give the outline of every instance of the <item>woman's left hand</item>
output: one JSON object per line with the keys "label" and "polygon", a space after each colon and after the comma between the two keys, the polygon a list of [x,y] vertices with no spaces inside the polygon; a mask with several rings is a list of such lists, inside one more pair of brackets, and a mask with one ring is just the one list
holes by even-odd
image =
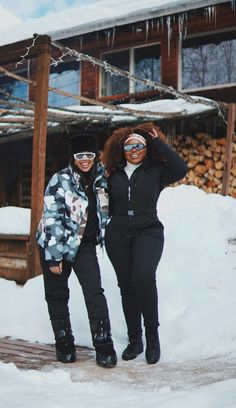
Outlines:
{"label": "woman's left hand", "polygon": [[49,268],[50,270],[53,274],[57,274],[61,275],[62,273],[62,262],[59,262],[61,263],[57,266],[53,266]]}
{"label": "woman's left hand", "polygon": [[149,134],[152,138],[153,139],[160,137],[161,139],[165,139],[165,136],[161,129],[158,127],[159,128],[154,128],[153,127],[152,132],[148,132]]}
{"label": "woman's left hand", "polygon": [[154,139],[159,137],[158,133],[156,128],[154,128],[153,127],[152,132],[148,132],[150,136]]}

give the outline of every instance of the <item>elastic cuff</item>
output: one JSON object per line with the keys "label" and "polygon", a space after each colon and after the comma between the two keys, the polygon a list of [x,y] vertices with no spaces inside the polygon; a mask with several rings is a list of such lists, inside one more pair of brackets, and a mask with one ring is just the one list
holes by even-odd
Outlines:
{"label": "elastic cuff", "polygon": [[49,267],[50,269],[50,267],[54,267],[59,266],[59,265],[61,262],[62,261],[58,261],[48,260],[50,261],[46,261],[46,262]]}

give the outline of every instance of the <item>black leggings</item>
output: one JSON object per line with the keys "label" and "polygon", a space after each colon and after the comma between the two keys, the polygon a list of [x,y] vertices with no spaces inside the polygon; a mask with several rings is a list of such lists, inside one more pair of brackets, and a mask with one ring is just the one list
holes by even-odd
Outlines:
{"label": "black leggings", "polygon": [[52,273],[49,268],[48,264],[45,260],[44,254],[44,250],[40,248],[40,253],[41,263],[43,271],[45,292],[45,298],[47,302],[49,314],[51,320],[69,318],[69,312],[68,305],[69,295],[68,280],[72,267],[76,275],[82,288],[88,314],[89,320],[99,320],[108,319],[108,310],[103,288],[101,286],[101,281],[100,270],[97,258],[95,245],[91,243],[85,243],[80,245],[77,255],[73,263],[63,261],[63,269],[61,275]]}
{"label": "black leggings", "polygon": [[128,330],[129,337],[133,338],[142,332],[141,323],[141,316],[143,315],[145,327],[156,327],[159,325],[158,310],[158,297],[156,283],[156,272],[157,266],[162,254],[164,241],[162,224],[148,228],[137,228],[136,221],[127,217],[118,216],[113,218],[107,228],[105,239],[107,253],[114,267],[120,289],[123,309]]}

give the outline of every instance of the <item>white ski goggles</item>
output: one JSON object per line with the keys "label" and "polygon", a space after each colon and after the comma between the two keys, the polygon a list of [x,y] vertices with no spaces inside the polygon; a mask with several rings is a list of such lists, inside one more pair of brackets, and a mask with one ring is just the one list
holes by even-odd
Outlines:
{"label": "white ski goggles", "polygon": [[84,151],[85,152],[81,152],[73,154],[74,159],[79,160],[93,160],[95,158],[96,154],[94,152],[90,152]]}

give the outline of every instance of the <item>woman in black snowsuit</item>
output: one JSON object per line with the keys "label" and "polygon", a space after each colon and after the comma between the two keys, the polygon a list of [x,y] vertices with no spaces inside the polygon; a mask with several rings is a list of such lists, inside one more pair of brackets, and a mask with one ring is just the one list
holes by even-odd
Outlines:
{"label": "woman in black snowsuit", "polygon": [[115,270],[120,289],[123,309],[128,331],[129,344],[123,352],[122,357],[125,361],[136,358],[143,350],[141,316],[144,321],[146,340],[146,359],[148,364],[154,364],[160,359],[160,347],[158,331],[159,322],[158,313],[158,300],[156,282],[156,269],[162,254],[164,241],[163,226],[157,216],[157,202],[160,194],[164,187],[183,178],[187,171],[187,167],[182,158],[163,141],[165,137],[159,128],[152,123],[148,123],[132,128],[128,127],[117,130],[108,140],[105,147],[103,158],[108,174],[108,187],[110,203],[110,212],[111,220],[106,229],[105,240],[106,250]]}
{"label": "woman in black snowsuit", "polygon": [[37,239],[40,248],[41,264],[43,270],[45,293],[50,318],[55,337],[56,354],[58,361],[65,363],[74,362],[76,358],[76,352],[68,308],[69,294],[68,281],[72,267],[81,285],[88,314],[93,344],[96,351],[96,360],[98,365],[104,367],[112,367],[116,365],[117,359],[111,335],[109,315],[106,299],[101,284],[100,270],[96,254],[96,247],[98,243],[103,244],[104,238],[104,229],[107,223],[108,213],[107,181],[104,167],[98,161],[98,153],[95,139],[85,134],[72,138],[71,143],[71,157],[69,165],[55,174],[49,182],[44,195],[44,211],[38,228]]}

